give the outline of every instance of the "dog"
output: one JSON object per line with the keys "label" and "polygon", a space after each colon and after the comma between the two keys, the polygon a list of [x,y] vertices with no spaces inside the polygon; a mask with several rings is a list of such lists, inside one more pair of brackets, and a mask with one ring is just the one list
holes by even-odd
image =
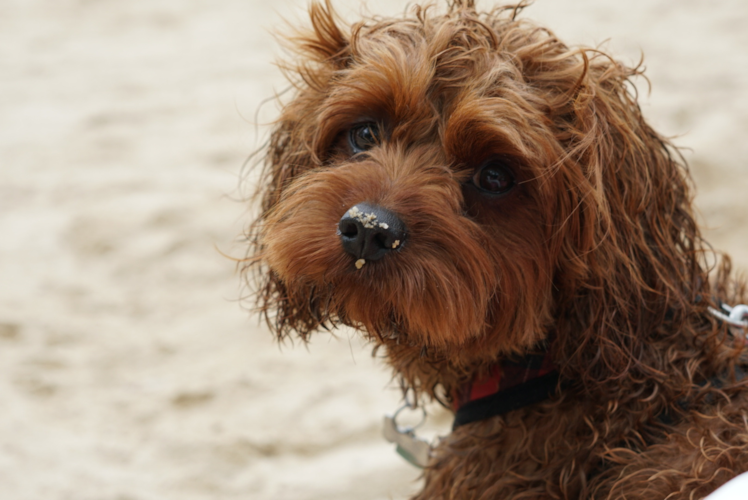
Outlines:
{"label": "dog", "polygon": [[703,497],[748,468],[748,357],[746,353],[746,283],[733,275],[728,255],[716,258],[695,221],[688,167],[676,148],[647,124],[639,108],[633,81],[643,71],[625,66],[598,49],[568,47],[547,30],[519,17],[525,3],[478,12],[472,0],[451,0],[442,13],[435,5],[415,6],[403,18],[370,18],[346,26],[327,1],[310,6],[311,26],[288,37],[296,58],[283,66],[295,92],[283,106],[264,153],[259,216],[249,229],[250,249],[244,268],[257,293],[258,307],[279,339],[296,336],[306,341],[314,331],[347,324],[380,348],[403,386],[420,400],[435,399],[456,411],[454,430],[429,453],[424,488],[414,499],[694,499]]}

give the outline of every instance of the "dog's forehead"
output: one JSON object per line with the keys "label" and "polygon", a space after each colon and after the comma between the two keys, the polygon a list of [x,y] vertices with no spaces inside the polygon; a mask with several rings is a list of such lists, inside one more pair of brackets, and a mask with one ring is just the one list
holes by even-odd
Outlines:
{"label": "dog's forehead", "polygon": [[417,23],[407,19],[395,21],[380,29],[362,30],[351,45],[350,62],[342,73],[341,84],[358,86],[363,91],[389,90],[390,98],[408,100],[415,98],[428,99],[437,106],[451,102],[459,95],[490,96],[500,92],[500,80],[520,76],[514,63],[517,57],[504,47],[499,49],[497,39],[502,30],[502,25],[491,27],[477,21],[456,20],[449,17],[440,17],[429,23]]}
{"label": "dog's forehead", "polygon": [[517,86],[523,85],[523,75],[508,44],[499,49],[497,39],[501,32],[501,25],[493,32],[483,23],[458,22],[448,18],[441,18],[430,24],[419,24],[409,20],[395,21],[379,29],[361,30],[351,45],[351,52],[348,64],[336,72],[320,114],[320,133],[331,138],[354,122],[379,121],[389,127],[390,138],[407,142],[439,141],[456,156],[466,156],[459,151],[464,144],[475,145],[475,140],[465,141],[461,134],[490,126],[492,132],[484,135],[502,143],[512,142],[501,132],[506,124],[519,121],[511,117],[534,111],[518,97]]}

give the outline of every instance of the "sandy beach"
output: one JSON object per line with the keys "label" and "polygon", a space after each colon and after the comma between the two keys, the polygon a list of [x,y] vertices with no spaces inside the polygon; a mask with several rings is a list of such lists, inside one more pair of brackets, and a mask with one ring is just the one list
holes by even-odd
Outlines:
{"label": "sandy beach", "polygon": [[[418,488],[419,471],[403,461],[381,437],[382,416],[398,407],[400,395],[381,360],[371,358],[370,349],[346,331],[316,336],[310,345],[277,345],[260,320],[241,305],[244,291],[230,256],[243,257],[242,233],[249,221],[248,206],[241,201],[240,178],[244,161],[261,144],[278,109],[274,103],[260,104],[286,87],[273,61],[283,53],[270,33],[286,19],[305,20],[306,0],[214,0],[5,0],[0,7],[0,419],[0,498],[12,500],[267,500],[401,500]],[[538,0],[523,15],[548,26],[571,45],[605,46],[620,59],[635,65],[643,52],[652,91],[640,80],[642,109],[655,128],[674,139],[691,165],[704,232],[715,248],[729,252],[739,269],[748,270],[748,29],[748,1],[634,0]],[[381,14],[401,14],[406,2],[369,1],[369,10]],[[431,407],[431,435],[448,430],[451,416]],[[359,3],[336,1],[346,19],[360,11]]]}

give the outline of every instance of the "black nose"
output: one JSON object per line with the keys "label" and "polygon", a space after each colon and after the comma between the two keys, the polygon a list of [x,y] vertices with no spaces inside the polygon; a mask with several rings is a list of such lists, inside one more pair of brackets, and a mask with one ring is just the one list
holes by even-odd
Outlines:
{"label": "black nose", "polygon": [[338,230],[344,250],[358,259],[371,260],[378,260],[391,251],[399,249],[403,244],[407,235],[406,226],[394,213],[379,206],[363,203],[359,203],[347,211],[340,220]]}

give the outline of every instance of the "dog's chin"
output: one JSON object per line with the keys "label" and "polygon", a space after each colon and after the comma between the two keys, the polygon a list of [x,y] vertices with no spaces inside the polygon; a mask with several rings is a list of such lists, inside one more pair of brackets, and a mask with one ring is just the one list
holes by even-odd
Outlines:
{"label": "dog's chin", "polygon": [[[488,289],[478,290],[475,284],[466,281],[459,266],[433,260],[414,266],[399,255],[391,255],[380,261],[367,263],[358,270],[350,256],[332,253],[325,265],[311,258],[305,262],[303,257],[282,261],[270,258],[271,267],[290,293],[304,295],[293,298],[300,306],[314,309],[311,314],[316,318],[347,324],[382,342],[394,341],[411,345],[419,345],[443,349],[461,345],[485,333],[487,311],[492,297]],[[278,257],[280,250],[268,252]],[[320,273],[309,273],[316,268]]]}
{"label": "dog's chin", "polygon": [[485,333],[487,300],[476,299],[469,285],[457,279],[458,270],[442,268],[439,276],[433,275],[429,277],[420,272],[405,276],[400,273],[393,273],[388,276],[392,281],[389,285],[376,282],[378,278],[375,262],[370,269],[374,279],[363,279],[365,285],[351,286],[347,283],[337,288],[335,292],[341,298],[340,315],[353,325],[357,325],[378,340],[444,349],[461,345]]}

